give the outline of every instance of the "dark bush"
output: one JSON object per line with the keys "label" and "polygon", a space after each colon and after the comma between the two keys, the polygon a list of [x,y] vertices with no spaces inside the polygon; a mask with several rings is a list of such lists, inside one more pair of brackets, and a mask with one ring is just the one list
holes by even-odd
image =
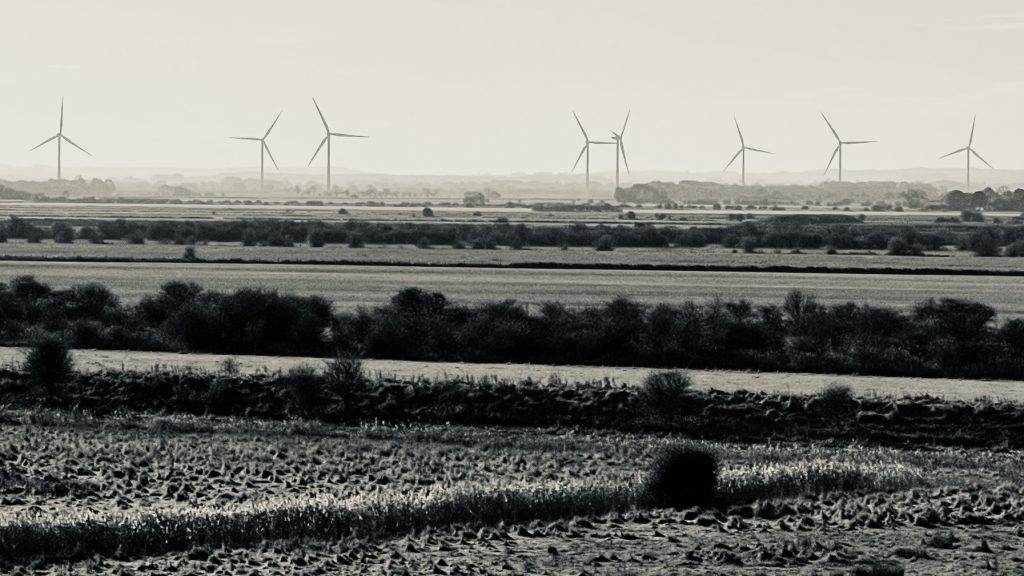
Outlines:
{"label": "dark bush", "polygon": [[834,419],[838,419],[851,414],[856,410],[856,402],[853,397],[852,391],[849,386],[836,384],[830,384],[820,393],[818,399],[821,413],[828,418]]}
{"label": "dark bush", "polygon": [[910,247],[907,241],[903,237],[893,237],[888,241],[886,249],[889,255],[899,256],[910,255]]}
{"label": "dark bush", "polygon": [[56,243],[61,243],[68,244],[73,242],[75,238],[75,233],[73,228],[69,225],[63,222],[55,222],[51,228],[51,235]]}
{"label": "dark bush", "polygon": [[347,416],[354,416],[358,397],[366,390],[369,382],[364,373],[361,360],[356,356],[340,354],[326,363],[324,374],[324,385],[326,394],[341,404],[342,413]]}
{"label": "dark bush", "polygon": [[422,210],[422,216],[425,217],[433,217],[434,215],[434,211],[428,206],[429,207],[424,207]]}
{"label": "dark bush", "polygon": [[365,241],[362,235],[357,233],[355,233],[350,236],[349,243],[349,248],[361,248],[365,247]]}
{"label": "dark bush", "polygon": [[64,385],[72,378],[74,371],[74,366],[70,348],[62,339],[51,337],[46,337],[34,344],[28,353],[23,367],[30,379],[40,392],[44,393],[52,398],[59,398],[63,396]]}
{"label": "dark bush", "polygon": [[612,235],[608,234],[604,234],[598,238],[594,244],[594,248],[598,251],[611,251],[615,249],[615,239]]}
{"label": "dark bush", "polygon": [[686,406],[688,393],[693,384],[687,373],[680,371],[653,372],[646,376],[638,393],[638,401],[643,412],[653,419],[658,420],[669,425],[679,419],[682,412]]}
{"label": "dark bush", "polygon": [[281,379],[288,394],[291,411],[301,416],[311,418],[320,415],[325,407],[325,379],[315,371],[313,367],[307,365],[293,366]]}
{"label": "dark bush", "polygon": [[198,259],[196,250],[194,246],[189,246],[184,249],[182,258],[186,261],[191,262],[195,261]]}
{"label": "dark bush", "polygon": [[419,239],[416,243],[416,247],[420,249],[430,249],[432,246],[430,239],[424,236]]}
{"label": "dark bush", "polygon": [[972,210],[963,210],[960,216],[960,220],[964,222],[984,222],[984,215],[980,212]]}
{"label": "dark bush", "polygon": [[683,444],[666,446],[659,454],[654,461],[643,490],[644,498],[655,507],[682,509],[711,504],[714,498],[718,478],[719,462],[717,454],[710,449]]}
{"label": "dark bush", "polygon": [[145,243],[145,237],[141,230],[135,230],[127,235],[125,238],[129,244],[140,245]]}
{"label": "dark bush", "polygon": [[316,248],[323,247],[325,244],[325,235],[322,229],[316,228],[309,231],[307,238],[308,246]]}

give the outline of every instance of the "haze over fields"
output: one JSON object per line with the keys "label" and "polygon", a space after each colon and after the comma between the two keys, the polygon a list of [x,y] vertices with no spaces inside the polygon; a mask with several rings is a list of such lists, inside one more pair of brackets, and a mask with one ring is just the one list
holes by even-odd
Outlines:
{"label": "haze over fields", "polygon": [[[748,176],[752,182],[819,181],[834,143],[818,112],[827,112],[844,138],[880,140],[848,151],[844,167],[848,179],[960,181],[963,159],[937,157],[966,143],[972,115],[979,115],[975,146],[997,169],[1013,170],[1024,147],[1024,113],[1017,104],[1022,80],[1016,46],[1024,15],[1017,2],[819,2],[643,2],[595,5],[584,1],[544,2],[398,1],[389,3],[305,1],[287,5],[229,0],[212,5],[194,0],[159,6],[115,0],[84,4],[41,1],[19,7],[18,23],[0,36],[0,50],[7,54],[0,111],[0,180],[53,178],[54,151],[29,149],[55,130],[61,96],[66,99],[65,131],[94,156],[65,149],[65,177],[118,178],[180,173],[187,177],[257,173],[257,148],[227,137],[261,134],[279,110],[285,112],[268,141],[283,171],[266,175],[300,182],[323,176],[322,158],[306,169],[322,130],[310,97],[316,95],[333,129],[371,135],[370,140],[336,142],[333,163],[341,184],[347,172],[368,175],[530,174],[537,178],[566,178],[581,142],[571,112],[576,110],[592,135],[603,138],[632,109],[627,145],[633,174],[624,181],[737,178],[720,172],[737,145],[732,117],[737,115],[750,142],[778,153],[750,159]],[[613,149],[595,150],[592,167],[598,182],[609,182],[615,165]],[[1019,173],[978,169],[973,181],[980,186],[1020,183]]]}

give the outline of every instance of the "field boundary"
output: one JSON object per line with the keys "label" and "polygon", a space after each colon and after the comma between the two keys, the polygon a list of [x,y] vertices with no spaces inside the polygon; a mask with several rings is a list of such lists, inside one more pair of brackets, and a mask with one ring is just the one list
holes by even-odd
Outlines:
{"label": "field boundary", "polygon": [[457,262],[419,262],[376,260],[333,260],[307,259],[267,260],[236,258],[135,258],[88,256],[62,257],[47,257],[6,255],[0,257],[0,262],[43,262],[173,264],[224,264],[302,266],[341,266],[490,269],[583,270],[613,270],[671,272],[727,272],[793,274],[905,275],[953,276],[1024,277],[1024,270],[1000,270],[941,268],[864,267],[793,266],[784,265],[758,266],[751,265],[651,264],[529,262],[495,263]]}

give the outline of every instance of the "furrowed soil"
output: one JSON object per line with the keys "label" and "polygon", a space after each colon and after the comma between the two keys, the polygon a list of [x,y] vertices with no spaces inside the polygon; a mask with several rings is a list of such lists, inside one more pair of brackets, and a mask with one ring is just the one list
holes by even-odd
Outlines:
{"label": "furrowed soil", "polygon": [[[0,561],[0,570],[9,574],[401,574],[784,574],[846,574],[866,563],[884,561],[902,564],[909,574],[1019,573],[1024,567],[1024,532],[1017,526],[1024,517],[1024,489],[1018,483],[1024,468],[1020,452],[954,449],[904,450],[850,446],[708,444],[723,457],[723,476],[756,475],[773,467],[816,461],[895,462],[920,476],[916,487],[886,492],[853,491],[774,498],[720,508],[677,510],[653,509],[516,524],[435,526],[394,538],[269,541],[239,548],[205,547],[141,557],[118,554],[57,563]],[[424,487],[497,486],[520,482],[638,483],[655,452],[672,438],[658,435],[446,426],[384,427],[333,427],[314,423],[154,416],[123,416],[100,420],[68,413],[4,411],[0,420],[0,465],[4,470],[0,527],[13,522],[47,522],[78,517],[206,509],[232,510],[282,501],[308,500],[323,494],[350,496],[407,492]]]}

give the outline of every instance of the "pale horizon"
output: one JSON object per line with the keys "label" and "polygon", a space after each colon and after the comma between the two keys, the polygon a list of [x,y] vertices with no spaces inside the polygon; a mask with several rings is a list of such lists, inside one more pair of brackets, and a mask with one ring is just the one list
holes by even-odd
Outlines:
{"label": "pale horizon", "polygon": [[[333,130],[370,135],[368,140],[334,142],[335,174],[446,175],[568,174],[583,141],[571,113],[576,110],[592,138],[606,139],[632,109],[625,144],[634,173],[719,173],[739,147],[732,116],[738,117],[748,144],[777,154],[748,156],[747,175],[822,172],[821,180],[835,179],[835,168],[823,174],[835,141],[819,114],[825,112],[844,139],[880,141],[846,150],[843,174],[902,169],[963,170],[963,157],[938,158],[966,144],[973,115],[979,116],[974,146],[997,170],[1015,170],[1024,144],[1024,116],[1015,100],[1021,85],[1013,32],[1024,29],[1024,9],[1009,1],[955,2],[736,2],[718,3],[642,1],[628,5],[586,2],[294,2],[285,7],[265,2],[179,3],[171,7],[111,0],[86,4],[45,1],[18,6],[18,23],[0,38],[0,49],[13,55],[2,79],[5,105],[0,111],[0,169],[56,168],[53,142],[31,153],[29,149],[56,133],[61,97],[65,99],[65,134],[93,155],[64,147],[64,177],[115,167],[126,170],[170,166],[183,171],[259,172],[258,147],[228,137],[262,135],[279,111],[284,114],[267,141],[283,173],[305,167],[323,133],[311,99],[316,96]],[[614,171],[614,148],[595,147],[591,172],[606,175]],[[324,172],[323,151],[309,171],[311,179]],[[971,175],[981,184],[987,169],[977,162]],[[267,180],[278,174],[267,158]]]}

